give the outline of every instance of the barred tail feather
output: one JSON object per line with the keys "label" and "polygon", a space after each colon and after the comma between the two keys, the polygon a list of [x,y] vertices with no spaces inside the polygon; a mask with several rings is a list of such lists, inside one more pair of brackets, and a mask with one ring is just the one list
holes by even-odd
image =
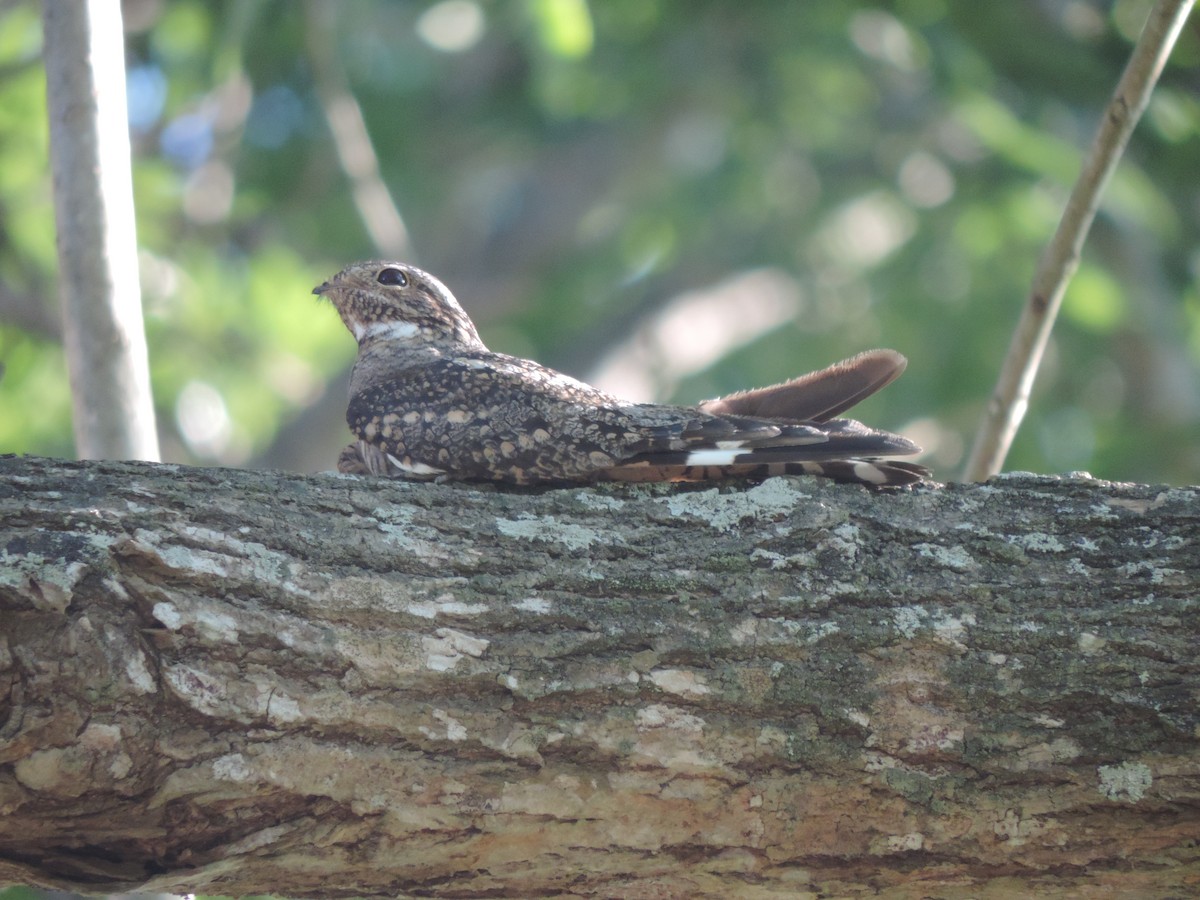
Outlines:
{"label": "barred tail feather", "polygon": [[805,473],[821,476],[845,483],[858,483],[875,487],[889,487],[909,485],[922,481],[930,474],[928,469],[918,464],[888,459],[851,459],[791,464],[783,464],[786,471],[778,474],[798,474],[796,468]]}
{"label": "barred tail feather", "polygon": [[888,459],[866,458],[845,458],[819,461],[803,461],[713,466],[658,465],[648,462],[619,466],[600,472],[600,480],[631,482],[659,482],[663,481],[686,482],[710,481],[732,478],[763,478],[786,475],[814,475],[845,483],[853,483],[875,488],[904,486],[920,482],[930,474],[922,465]]}

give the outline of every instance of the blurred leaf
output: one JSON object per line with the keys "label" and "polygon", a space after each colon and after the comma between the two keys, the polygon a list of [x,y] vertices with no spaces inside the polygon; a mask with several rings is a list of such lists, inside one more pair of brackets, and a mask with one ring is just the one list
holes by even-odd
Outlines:
{"label": "blurred leaf", "polygon": [[586,0],[531,0],[530,7],[543,47],[552,54],[567,59],[579,59],[588,55],[592,49],[594,37],[592,20]]}
{"label": "blurred leaf", "polygon": [[0,417],[0,448],[2,452],[37,453],[70,457],[73,453],[73,438],[71,428],[71,400],[66,375],[66,366],[61,346],[38,340],[9,327],[0,327],[0,359],[4,365],[0,376],[0,407],[5,411]]}
{"label": "blurred leaf", "polygon": [[153,47],[168,64],[194,60],[205,54],[212,41],[212,20],[209,11],[200,3],[193,0],[176,0],[165,8],[162,16],[153,32]]}
{"label": "blurred leaf", "polygon": [[972,93],[957,104],[955,115],[981,139],[984,145],[1013,165],[1040,176],[1047,176],[1068,187],[1078,175],[1084,149],[1068,143],[1050,134],[1032,127],[1021,121],[1007,108],[993,97],[980,93]]}
{"label": "blurred leaf", "polygon": [[1103,334],[1111,333],[1124,321],[1127,314],[1127,306],[1115,281],[1104,271],[1092,265],[1082,265],[1076,274],[1064,297],[1062,310],[1065,317],[1088,330]]}
{"label": "blurred leaf", "polygon": [[40,51],[42,36],[42,26],[38,8],[34,3],[24,5],[12,5],[0,18],[0,58],[15,64],[35,58]]}

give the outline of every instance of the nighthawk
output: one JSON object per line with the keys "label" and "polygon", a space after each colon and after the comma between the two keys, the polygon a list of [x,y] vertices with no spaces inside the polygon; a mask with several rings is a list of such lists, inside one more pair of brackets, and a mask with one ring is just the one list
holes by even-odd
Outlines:
{"label": "nighthawk", "polygon": [[532,361],[489,351],[452,293],[436,277],[405,263],[373,261],[352,264],[313,290],[330,300],[359,345],[352,376],[347,421],[357,441],[341,452],[339,471],[428,480],[488,481],[518,485],[587,483],[597,481],[691,481],[731,477],[807,473],[876,487],[916,483],[929,473],[922,466],[886,458],[917,453],[921,449],[904,437],[835,416],[899,377],[907,360],[893,350],[874,350],[781,384],[709,400],[694,407],[631,403]]}

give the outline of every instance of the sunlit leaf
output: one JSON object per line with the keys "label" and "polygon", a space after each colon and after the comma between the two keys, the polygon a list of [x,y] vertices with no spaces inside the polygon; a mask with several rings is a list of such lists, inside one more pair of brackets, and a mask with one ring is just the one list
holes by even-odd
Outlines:
{"label": "sunlit leaf", "polygon": [[1082,266],[1076,274],[1063,300],[1063,314],[1071,321],[1091,331],[1109,334],[1125,320],[1128,306],[1116,282],[1104,271],[1093,265]]}
{"label": "sunlit leaf", "polygon": [[558,56],[569,59],[577,59],[587,56],[592,49],[594,37],[593,26],[587,0],[532,0],[530,6],[541,41],[546,50]]}

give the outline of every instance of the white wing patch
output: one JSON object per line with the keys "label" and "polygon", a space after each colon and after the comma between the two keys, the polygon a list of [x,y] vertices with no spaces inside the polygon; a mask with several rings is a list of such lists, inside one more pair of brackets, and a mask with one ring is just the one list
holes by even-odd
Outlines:
{"label": "white wing patch", "polygon": [[703,449],[689,452],[684,463],[687,466],[720,466],[733,464],[737,456],[743,456],[749,452],[744,446],[738,449],[731,448],[723,449]]}

